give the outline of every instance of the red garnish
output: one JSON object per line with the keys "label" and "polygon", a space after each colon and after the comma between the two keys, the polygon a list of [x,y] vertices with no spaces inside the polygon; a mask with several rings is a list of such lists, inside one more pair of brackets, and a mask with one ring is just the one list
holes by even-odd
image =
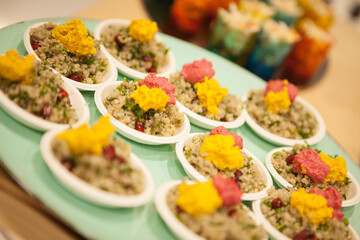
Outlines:
{"label": "red garnish", "polygon": [[271,203],[272,205],[272,209],[277,209],[284,206],[283,205],[281,198],[280,200],[280,198],[276,198],[274,199],[273,199]]}
{"label": "red garnish", "polygon": [[292,239],[295,240],[316,240],[317,238],[313,235],[311,234],[309,230],[305,229],[306,230],[303,230],[294,236],[293,237]]}
{"label": "red garnish", "polygon": [[144,61],[147,62],[151,61],[152,59],[153,58],[149,55],[145,55],[143,58]]}
{"label": "red garnish", "polygon": [[286,158],[286,163],[288,164],[292,164],[295,158],[295,155],[297,154],[294,153],[290,155]]}
{"label": "red garnish", "polygon": [[116,156],[114,147],[112,145],[108,145],[110,146],[104,147],[103,152],[103,157],[108,160],[111,160],[115,158]]}
{"label": "red garnish", "polygon": [[34,42],[36,41],[32,42],[31,41],[31,46],[33,50],[35,50],[39,48],[40,47],[41,47],[40,43],[38,42]]}
{"label": "red garnish", "polygon": [[45,103],[42,110],[42,114],[41,114],[44,119],[48,118],[49,117],[51,113],[52,107],[49,103]]}
{"label": "red garnish", "polygon": [[232,217],[236,215],[237,213],[236,209],[233,209],[228,212],[228,216]]}
{"label": "red garnish", "polygon": [[66,159],[61,162],[65,168],[66,168],[70,171],[72,171],[74,167],[74,164],[72,160]]}
{"label": "red garnish", "polygon": [[156,67],[152,66],[151,66],[147,71],[151,73],[154,72],[152,73],[156,73]]}
{"label": "red garnish", "polygon": [[135,124],[135,129],[141,132],[144,132],[144,122],[142,122],[138,120],[137,120]]}
{"label": "red garnish", "polygon": [[73,80],[78,82],[82,82],[83,80],[82,76],[79,75],[75,73],[73,74],[71,74],[67,77]]}
{"label": "red garnish", "polygon": [[115,36],[114,40],[116,43],[119,49],[121,49],[125,44],[121,42],[119,33],[118,35]]}

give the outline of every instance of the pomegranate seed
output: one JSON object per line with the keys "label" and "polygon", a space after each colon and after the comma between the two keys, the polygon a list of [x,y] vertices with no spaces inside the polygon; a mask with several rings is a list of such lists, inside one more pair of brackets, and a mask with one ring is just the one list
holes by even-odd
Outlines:
{"label": "pomegranate seed", "polygon": [[152,72],[156,73],[156,68],[153,66],[151,66],[147,71],[151,73]]}
{"label": "pomegranate seed", "polygon": [[59,93],[62,98],[68,97],[68,93],[63,89],[61,87]]}
{"label": "pomegranate seed", "polygon": [[234,174],[235,176],[234,175],[234,179],[239,185],[240,181],[241,183],[240,176],[242,176],[242,172],[240,170],[236,170]]}
{"label": "pomegranate seed", "polygon": [[76,74],[71,74],[67,77],[73,80],[78,82],[82,82],[83,80],[83,79],[80,75]]}
{"label": "pomegranate seed", "polygon": [[120,163],[125,163],[126,162],[124,158],[120,156],[116,156],[115,159]]}
{"label": "pomegranate seed", "polygon": [[223,118],[219,119],[223,122],[227,122],[226,118],[225,117]]}
{"label": "pomegranate seed", "polygon": [[304,230],[303,230],[294,236],[293,237],[292,239],[295,240],[305,240],[310,238],[314,236],[312,235],[311,235],[310,231],[306,229]]}
{"label": "pomegranate seed", "polygon": [[103,157],[108,160],[111,160],[115,158],[116,156],[114,147],[112,145],[108,145],[110,146],[104,147],[103,152]]}
{"label": "pomegranate seed", "polygon": [[147,62],[151,61],[152,59],[153,58],[149,55],[145,55],[143,58],[144,61]]}
{"label": "pomegranate seed", "polygon": [[144,122],[139,121],[137,120],[135,124],[135,129],[141,132],[144,132]]}
{"label": "pomegranate seed", "polygon": [[237,210],[235,209],[233,209],[228,212],[228,216],[232,217],[236,215],[237,214]]}
{"label": "pomegranate seed", "polygon": [[33,50],[35,50],[39,48],[40,47],[41,47],[40,43],[38,42],[31,42],[31,46]]}
{"label": "pomegranate seed", "polygon": [[119,49],[120,48],[121,49],[125,44],[120,41],[120,35],[119,34],[115,36],[114,39]]}
{"label": "pomegranate seed", "polygon": [[49,103],[45,103],[42,110],[42,114],[41,114],[44,119],[48,118],[50,116],[52,108],[50,104]]}
{"label": "pomegranate seed", "polygon": [[286,158],[287,165],[288,164],[292,164],[294,160],[296,154],[294,153],[290,155]]}
{"label": "pomegranate seed", "polygon": [[276,198],[272,200],[271,205],[272,203],[272,208],[275,209],[277,209],[283,206],[282,200],[280,198]]}
{"label": "pomegranate seed", "polygon": [[182,212],[183,210],[178,206],[176,206],[176,209],[178,213]]}
{"label": "pomegranate seed", "polygon": [[66,168],[70,171],[72,171],[74,167],[74,164],[72,160],[66,159],[61,162],[65,168]]}

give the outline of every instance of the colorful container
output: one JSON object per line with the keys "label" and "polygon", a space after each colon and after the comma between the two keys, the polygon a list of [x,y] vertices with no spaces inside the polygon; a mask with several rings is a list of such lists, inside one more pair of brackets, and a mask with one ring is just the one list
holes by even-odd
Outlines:
{"label": "colorful container", "polygon": [[260,77],[266,80],[269,80],[277,69],[282,63],[284,59],[291,49],[294,43],[299,40],[299,36],[295,29],[289,27],[283,22],[276,22],[270,19],[264,22],[263,26],[253,50],[247,62],[246,67],[248,69]]}
{"label": "colorful container", "polygon": [[294,47],[284,63],[284,66],[280,74],[281,76],[298,85],[303,85],[309,82],[310,79],[312,78],[326,58],[328,51],[333,41],[333,38],[330,34],[319,27],[310,19],[303,19],[299,24],[299,32],[301,36],[301,39]]}
{"label": "colorful container", "polygon": [[276,11],[275,14],[273,18],[278,21],[284,21],[288,26],[293,25],[296,20],[302,16],[303,12],[303,11],[298,4],[296,0],[269,0],[269,4],[271,4]]}

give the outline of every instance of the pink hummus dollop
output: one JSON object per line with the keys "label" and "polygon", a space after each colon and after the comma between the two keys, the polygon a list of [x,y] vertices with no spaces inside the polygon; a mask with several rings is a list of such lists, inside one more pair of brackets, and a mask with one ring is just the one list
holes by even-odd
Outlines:
{"label": "pink hummus dollop", "polygon": [[342,221],[344,216],[344,213],[340,211],[340,210],[342,206],[342,196],[334,187],[330,186],[325,190],[322,190],[318,188],[314,188],[309,191],[309,193],[314,193],[318,195],[323,196],[327,201],[327,206],[331,208],[333,208],[333,214],[332,212],[333,217],[340,221]]}
{"label": "pink hummus dollop", "polygon": [[292,168],[295,173],[300,173],[305,174],[315,183],[324,183],[325,179],[328,174],[330,170],[330,166],[322,161],[320,157],[317,152],[313,149],[305,149],[300,152],[300,153],[295,155]]}
{"label": "pink hummus dollop", "polygon": [[207,59],[203,59],[199,61],[197,60],[192,63],[184,64],[182,69],[181,74],[185,79],[187,81],[193,84],[200,83],[198,82],[203,82],[206,76],[210,79],[214,76],[215,72],[216,71],[212,68],[212,64],[211,62],[206,60]]}
{"label": "pink hummus dollop", "polygon": [[210,133],[210,135],[214,135],[218,134],[226,136],[228,135],[232,135],[234,139],[235,143],[234,146],[238,146],[241,149],[243,149],[243,141],[242,137],[234,133],[228,131],[225,127],[221,126],[214,128]]}
{"label": "pink hummus dollop", "polygon": [[296,86],[286,80],[272,80],[268,82],[265,89],[264,96],[265,96],[271,91],[275,93],[279,92],[283,90],[283,87],[287,87],[288,89],[288,94],[291,102],[294,102],[295,99],[298,94],[298,90]]}
{"label": "pink hummus dollop", "polygon": [[171,104],[175,105],[176,103],[175,95],[174,94],[175,90],[175,86],[170,83],[166,77],[160,77],[155,75],[157,74],[153,73],[148,74],[143,80],[138,83],[139,86],[145,85],[149,88],[160,88],[166,93],[169,98],[169,100],[167,104]]}
{"label": "pink hummus dollop", "polygon": [[226,178],[221,174],[219,174],[212,179],[214,187],[216,188],[223,202],[223,208],[226,208],[235,205],[239,204],[241,200],[241,197],[243,193],[239,188],[236,182],[233,178]]}

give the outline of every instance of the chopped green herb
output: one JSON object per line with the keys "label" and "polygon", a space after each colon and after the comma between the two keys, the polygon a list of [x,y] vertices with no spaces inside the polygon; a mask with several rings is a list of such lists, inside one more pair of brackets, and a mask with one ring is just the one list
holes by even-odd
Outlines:
{"label": "chopped green herb", "polygon": [[83,61],[83,64],[91,65],[95,63],[96,59],[97,58],[93,55],[88,56],[84,57],[82,63]]}
{"label": "chopped green herb", "polygon": [[343,222],[345,225],[346,226],[350,225],[349,224],[349,220],[347,218],[343,218]]}

